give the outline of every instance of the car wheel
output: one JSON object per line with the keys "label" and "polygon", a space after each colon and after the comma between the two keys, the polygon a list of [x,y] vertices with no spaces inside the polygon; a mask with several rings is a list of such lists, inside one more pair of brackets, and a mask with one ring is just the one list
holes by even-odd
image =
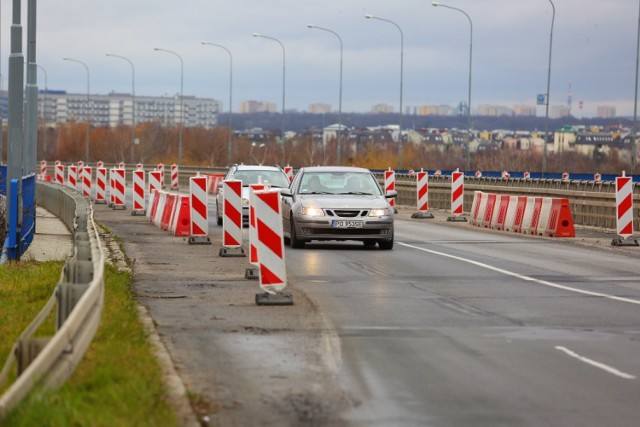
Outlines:
{"label": "car wheel", "polygon": [[391,239],[387,240],[379,240],[378,243],[380,249],[383,250],[389,250],[393,249],[394,243],[394,238],[392,233]]}
{"label": "car wheel", "polygon": [[293,248],[304,248],[305,244],[305,242],[297,237],[296,229],[295,227],[295,223],[292,216],[290,220],[290,246]]}
{"label": "car wheel", "polygon": [[216,221],[218,226],[222,226],[223,222],[223,219],[221,215],[220,214],[220,209],[216,203],[216,216],[217,221]]}

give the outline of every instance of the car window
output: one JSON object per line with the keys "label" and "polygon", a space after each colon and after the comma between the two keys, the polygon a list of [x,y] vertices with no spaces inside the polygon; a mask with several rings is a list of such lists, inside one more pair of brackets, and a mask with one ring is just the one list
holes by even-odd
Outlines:
{"label": "car window", "polygon": [[285,188],[289,187],[289,181],[285,174],[281,171],[275,170],[238,170],[229,178],[243,181],[243,186],[249,186],[250,184],[269,183],[272,188]]}
{"label": "car window", "polygon": [[370,173],[354,172],[315,172],[303,174],[299,189],[299,193],[304,194],[346,194],[350,193],[359,194],[364,194],[381,195],[381,191],[374,178]]}

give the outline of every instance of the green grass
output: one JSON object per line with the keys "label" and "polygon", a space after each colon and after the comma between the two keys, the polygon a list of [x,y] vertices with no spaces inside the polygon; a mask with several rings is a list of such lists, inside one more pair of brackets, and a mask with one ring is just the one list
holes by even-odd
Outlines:
{"label": "green grass", "polygon": [[[105,302],[100,326],[92,343],[73,375],[57,392],[34,393],[22,403],[5,419],[0,421],[0,426],[173,426],[178,424],[175,414],[166,399],[166,391],[159,367],[138,316],[136,304],[131,291],[132,278],[129,273],[121,272],[107,265],[105,276]],[[28,324],[50,296],[59,278],[63,262],[24,262],[0,266],[0,364],[4,362],[16,338]]]}

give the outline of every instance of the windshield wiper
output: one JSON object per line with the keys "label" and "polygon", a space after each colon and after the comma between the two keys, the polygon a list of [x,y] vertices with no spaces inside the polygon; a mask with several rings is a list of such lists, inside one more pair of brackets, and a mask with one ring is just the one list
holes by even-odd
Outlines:
{"label": "windshield wiper", "polygon": [[373,195],[372,193],[362,192],[354,191],[356,192],[349,192],[337,193],[340,195]]}
{"label": "windshield wiper", "polygon": [[303,194],[311,194],[315,195],[319,194],[328,195],[332,195],[335,193],[323,191],[312,191],[314,192],[300,193]]}

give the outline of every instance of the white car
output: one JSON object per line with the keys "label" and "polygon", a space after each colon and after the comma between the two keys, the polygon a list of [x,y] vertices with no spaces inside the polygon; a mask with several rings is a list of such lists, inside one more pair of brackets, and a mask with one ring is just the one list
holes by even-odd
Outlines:
{"label": "white car", "polygon": [[[276,189],[289,187],[289,179],[281,168],[277,166],[245,165],[232,165],[224,179],[229,180],[234,179],[242,181],[242,203],[243,225],[248,226],[249,222],[249,185],[261,183],[270,185],[270,187]],[[217,224],[221,226],[223,221],[222,217],[223,195],[222,185],[220,185],[216,198],[216,212]]]}

